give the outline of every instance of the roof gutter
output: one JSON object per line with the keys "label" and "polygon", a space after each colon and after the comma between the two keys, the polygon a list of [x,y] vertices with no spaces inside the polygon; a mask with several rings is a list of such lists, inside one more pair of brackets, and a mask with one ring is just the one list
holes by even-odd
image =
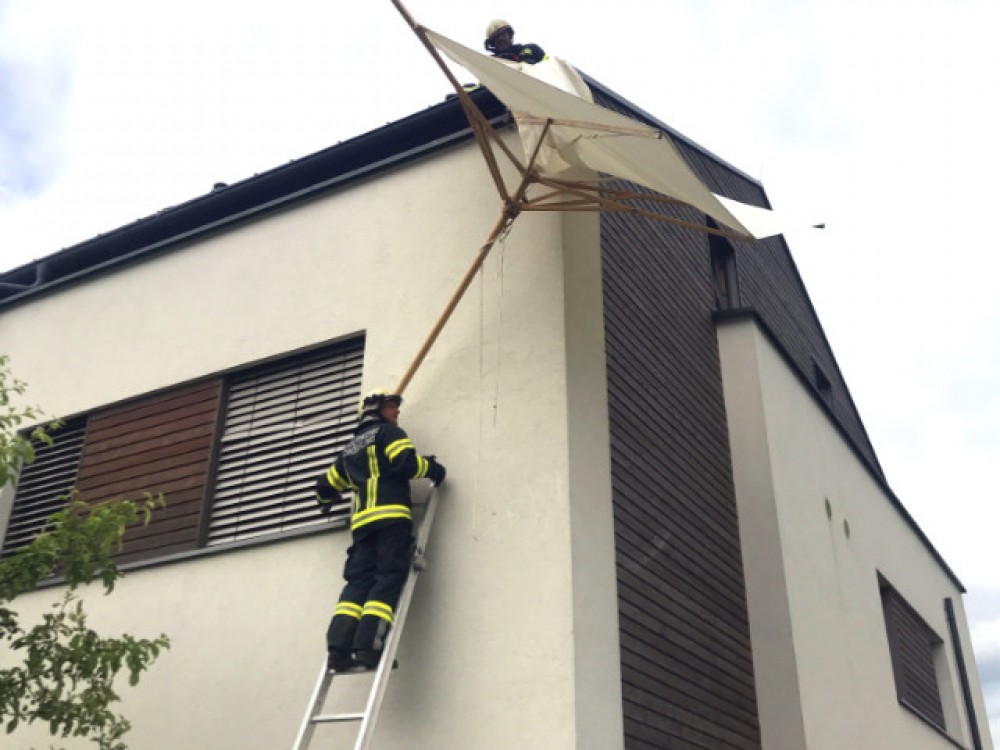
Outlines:
{"label": "roof gutter", "polygon": [[[472,131],[456,102],[446,101],[427,110],[307,157],[210,193],[0,275],[0,311],[84,279],[178,247],[202,237],[335,190],[455,146],[472,138]],[[502,127],[512,122],[509,113],[484,89],[475,98],[494,127]],[[418,144],[392,151],[408,140]],[[361,165],[340,171],[347,162]],[[386,156],[367,160],[380,152]]]}

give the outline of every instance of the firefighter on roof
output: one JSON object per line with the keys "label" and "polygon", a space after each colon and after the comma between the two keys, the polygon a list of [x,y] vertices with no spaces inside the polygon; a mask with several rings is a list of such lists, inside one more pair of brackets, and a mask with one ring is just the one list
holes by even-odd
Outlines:
{"label": "firefighter on roof", "polygon": [[537,44],[517,44],[513,43],[514,31],[509,23],[501,19],[497,19],[490,22],[486,31],[485,48],[495,57],[512,61],[533,64],[540,62],[546,58],[545,52]]}
{"label": "firefighter on roof", "polygon": [[392,624],[396,605],[409,571],[413,545],[409,480],[428,478],[437,486],[445,479],[445,468],[433,458],[419,455],[412,442],[397,424],[402,397],[384,391],[374,391],[364,396],[359,409],[360,422],[353,437],[316,484],[317,499],[325,513],[341,500],[341,492],[355,492],[351,517],[352,544],[347,553],[344,575],[346,582],[327,632],[329,669],[344,671],[356,665],[374,669],[379,662],[386,635]]}

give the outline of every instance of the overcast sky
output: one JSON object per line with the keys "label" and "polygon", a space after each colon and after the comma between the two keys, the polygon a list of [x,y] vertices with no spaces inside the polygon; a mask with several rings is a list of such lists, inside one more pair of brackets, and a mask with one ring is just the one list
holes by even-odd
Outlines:
{"label": "overcast sky", "polygon": [[[765,184],[775,209],[825,220],[828,229],[786,236],[893,489],[969,589],[966,601],[995,736],[1000,737],[1000,567],[996,548],[1000,419],[1000,306],[996,286],[1000,264],[992,220],[1000,203],[1000,4],[995,0],[626,0],[594,5],[566,0],[409,0],[407,7],[421,22],[478,50],[487,21],[499,15],[512,22],[520,42],[537,42]],[[447,84],[388,1],[285,0],[280,3],[252,0],[0,0],[0,272],[208,192],[215,182],[244,179],[436,103],[447,93]]]}

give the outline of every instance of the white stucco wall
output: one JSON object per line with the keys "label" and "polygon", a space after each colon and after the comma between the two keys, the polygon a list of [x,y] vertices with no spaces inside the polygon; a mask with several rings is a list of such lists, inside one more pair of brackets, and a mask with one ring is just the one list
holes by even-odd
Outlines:
{"label": "white stucco wall", "polygon": [[763,744],[767,750],[860,750],[952,748],[956,745],[898,704],[877,580],[881,572],[944,641],[948,662],[939,682],[950,736],[964,747],[971,747],[943,602],[947,596],[954,600],[984,743],[991,747],[960,591],[914,533],[762,332],[751,322],[721,324],[718,333],[747,582],[748,604]]}
{"label": "white stucco wall", "polygon": [[[379,748],[615,748],[622,743],[614,565],[597,228],[594,218],[525,214],[489,260],[406,392],[401,421],[421,451],[437,454],[450,471],[429,552],[429,568],[419,584],[379,729]],[[40,298],[0,314],[0,340],[34,401],[53,414],[70,414],[362,331],[366,332],[364,388],[395,385],[494,222],[501,207],[477,151],[470,145],[162,256]],[[175,644],[138,688],[125,691],[135,748],[273,748],[291,745],[324,653],[323,633],[340,588],[346,531],[132,571],[112,598],[91,601],[94,624],[141,634],[169,633]],[[40,611],[52,595],[43,592],[26,600],[24,610]],[[17,740],[45,744],[40,735],[26,732]],[[565,275],[567,262],[581,265]]]}

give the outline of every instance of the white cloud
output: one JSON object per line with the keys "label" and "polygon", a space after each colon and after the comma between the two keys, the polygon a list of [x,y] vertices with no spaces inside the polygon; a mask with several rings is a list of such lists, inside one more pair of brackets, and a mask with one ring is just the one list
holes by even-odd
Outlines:
{"label": "white cloud", "polygon": [[58,22],[46,25],[45,2],[34,4],[18,0],[0,5],[0,205],[10,205],[24,196],[31,197],[40,194],[61,170],[65,154],[66,115],[72,71],[71,47],[66,27]]}

